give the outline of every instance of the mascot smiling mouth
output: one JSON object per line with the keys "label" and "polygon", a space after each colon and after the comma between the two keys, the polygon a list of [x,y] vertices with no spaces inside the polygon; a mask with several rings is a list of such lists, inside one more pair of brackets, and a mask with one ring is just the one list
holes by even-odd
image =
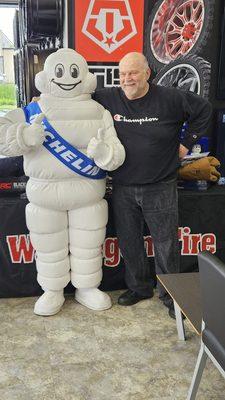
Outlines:
{"label": "mascot smiling mouth", "polygon": [[81,83],[81,81],[78,82],[74,84],[63,84],[56,82],[53,78],[51,82],[55,83],[58,86],[63,90],[67,90],[68,91],[74,89],[77,85]]}

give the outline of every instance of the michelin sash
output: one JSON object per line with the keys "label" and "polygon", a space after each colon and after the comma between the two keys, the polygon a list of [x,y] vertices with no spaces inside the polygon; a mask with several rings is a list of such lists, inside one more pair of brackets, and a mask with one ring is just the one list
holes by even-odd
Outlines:
{"label": "michelin sash", "polygon": [[[47,133],[43,146],[55,157],[59,160],[70,169],[76,173],[83,176],[93,179],[102,179],[106,177],[106,172],[102,170],[96,165],[94,161],[74,147],[63,138],[59,134],[50,124],[46,118],[43,118],[43,124],[44,128]],[[26,122],[32,124],[36,117],[38,115],[42,112],[37,102],[33,102],[23,108],[24,114],[25,114]]]}

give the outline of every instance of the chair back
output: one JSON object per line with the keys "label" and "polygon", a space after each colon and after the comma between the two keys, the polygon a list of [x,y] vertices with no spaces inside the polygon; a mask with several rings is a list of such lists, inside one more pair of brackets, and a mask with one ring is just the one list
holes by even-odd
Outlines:
{"label": "chair back", "polygon": [[205,251],[198,254],[198,258],[200,278],[201,296],[202,300],[203,318],[205,325],[202,335],[202,340],[225,371],[225,264],[215,256],[208,252]]}

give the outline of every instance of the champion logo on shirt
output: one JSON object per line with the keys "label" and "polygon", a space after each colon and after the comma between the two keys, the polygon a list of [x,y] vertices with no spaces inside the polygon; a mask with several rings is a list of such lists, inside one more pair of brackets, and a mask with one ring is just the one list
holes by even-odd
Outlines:
{"label": "champion logo on shirt", "polygon": [[138,119],[134,119],[126,118],[126,117],[119,114],[115,114],[117,115],[114,115],[114,120],[118,122],[122,122],[135,123],[139,123],[141,125],[145,122],[154,122],[159,120],[159,118],[157,117],[147,117]]}

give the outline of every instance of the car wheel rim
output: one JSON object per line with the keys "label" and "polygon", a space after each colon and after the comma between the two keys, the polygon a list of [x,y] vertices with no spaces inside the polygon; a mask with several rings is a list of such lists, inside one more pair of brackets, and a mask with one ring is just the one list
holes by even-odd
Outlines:
{"label": "car wheel rim", "polygon": [[186,64],[180,64],[178,65],[173,67],[168,71],[158,80],[157,84],[160,85],[170,87],[175,87],[200,94],[200,79],[199,75],[197,71],[193,66]]}
{"label": "car wheel rim", "polygon": [[197,0],[188,0],[179,6],[176,10],[168,23],[165,36],[165,51],[172,60],[176,59],[187,54],[193,47],[196,43],[201,33],[204,21],[204,5],[203,0],[195,1]]}
{"label": "car wheel rim", "polygon": [[150,44],[153,55],[161,63],[166,64],[175,59],[188,53],[196,43],[201,33],[203,27],[205,14],[204,1],[202,0],[190,0],[180,3],[180,0],[175,1],[173,0],[164,0],[158,9],[153,20],[150,32]]}

